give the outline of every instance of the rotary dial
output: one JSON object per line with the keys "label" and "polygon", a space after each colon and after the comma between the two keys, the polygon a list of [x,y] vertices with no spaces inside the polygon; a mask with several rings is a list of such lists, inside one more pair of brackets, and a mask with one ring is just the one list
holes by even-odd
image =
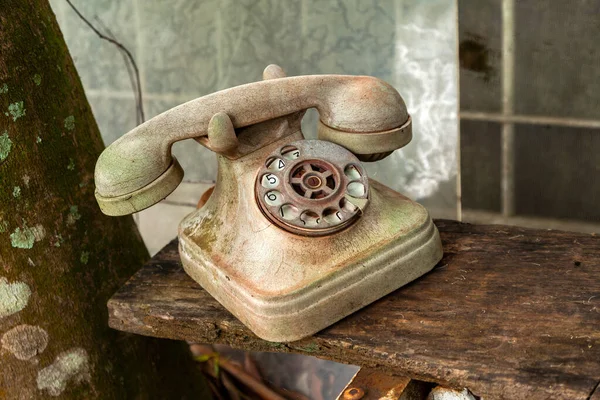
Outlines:
{"label": "rotary dial", "polygon": [[258,173],[255,188],[257,201],[264,214],[274,223],[282,228],[294,233],[311,236],[330,234],[346,227],[357,219],[368,203],[368,178],[360,162],[352,153],[340,146],[330,142],[317,140],[301,140],[282,147],[269,156]]}

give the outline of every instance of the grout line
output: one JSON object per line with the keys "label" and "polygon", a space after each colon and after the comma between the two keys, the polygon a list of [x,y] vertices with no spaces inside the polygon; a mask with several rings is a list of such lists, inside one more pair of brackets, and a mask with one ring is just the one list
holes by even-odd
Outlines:
{"label": "grout line", "polygon": [[[143,100],[144,100],[148,98],[146,87],[146,74],[144,54],[144,45],[143,41],[144,37],[141,27],[141,22],[139,0],[132,0],[134,19],[136,34],[136,62],[139,70],[140,90],[141,91]],[[144,114],[145,118],[148,118],[148,114],[145,105],[142,100],[141,106],[144,110]]]}
{"label": "grout line", "polygon": [[546,125],[572,127],[589,128],[600,128],[600,120],[569,118],[527,115],[504,115],[496,113],[465,111],[460,112],[460,119],[471,120],[476,120],[518,124]]}
{"label": "grout line", "polygon": [[[460,123],[460,117],[455,119],[457,136],[456,143],[457,148],[456,151],[457,157],[456,166],[457,170],[456,181],[456,218],[458,221],[462,221],[462,184],[461,161],[461,146]],[[456,107],[456,116],[460,115],[460,63],[458,58],[459,56],[459,33],[458,10],[458,0],[453,1],[454,6],[455,18],[454,17],[455,25],[455,52],[456,56],[455,70],[456,100],[457,98]]]}
{"label": "grout line", "polygon": [[301,0],[300,5],[300,26],[301,30],[299,39],[301,44],[300,51],[300,59],[301,61],[299,67],[300,73],[308,73],[304,69],[306,64],[303,64],[302,61],[305,60],[305,50],[307,42],[306,36],[307,32],[306,24],[307,18],[307,7],[306,2],[309,0]]}
{"label": "grout line", "polygon": [[197,207],[197,203],[194,204],[194,203],[185,202],[170,200],[165,199],[160,202],[160,204],[182,207],[190,207],[195,208]]}
{"label": "grout line", "polygon": [[116,91],[108,89],[88,89],[84,91],[88,97],[103,97],[115,99],[127,99],[129,100],[135,97],[133,91]]}
{"label": "grout line", "polygon": [[[143,55],[142,34],[140,20],[139,4],[137,0],[131,0],[133,8],[134,20],[136,35],[136,40],[135,44],[136,50],[136,63],[139,73],[139,91],[141,94],[139,101],[140,101],[140,106],[143,111],[144,118],[140,121],[143,123],[145,118],[148,116],[146,108],[144,103],[146,91],[145,76],[145,65]],[[139,213],[134,213],[134,220],[139,227],[140,224],[140,217]],[[131,96],[127,97],[131,99]],[[138,120],[136,115],[136,121]]]}
{"label": "grout line", "polygon": [[502,126],[501,138],[502,166],[501,186],[502,192],[501,202],[503,215],[507,216],[511,216],[515,214],[515,207],[514,160],[514,125],[511,123],[504,123]]}
{"label": "grout line", "polygon": [[[514,10],[515,0],[502,0],[502,115],[512,115],[514,107],[514,58],[515,36],[515,21]],[[503,122],[502,129],[502,177],[501,181],[502,193],[502,214],[507,217],[515,214],[514,175],[514,124],[511,122]]]}
{"label": "grout line", "polygon": [[223,84],[224,79],[223,78],[224,65],[223,64],[223,51],[222,47],[223,39],[223,26],[222,9],[225,7],[218,7],[216,14],[216,30],[217,68],[217,90],[221,90],[224,89]]}
{"label": "grout line", "polygon": [[[93,97],[103,97],[115,99],[132,99],[134,96],[133,92],[129,91],[120,91],[101,89],[86,89],[86,95]],[[148,93],[144,92],[143,96],[145,100],[160,100],[171,101],[186,102],[199,97],[199,94],[193,95],[184,95],[167,93],[163,94],[159,93]]]}
{"label": "grout line", "polygon": [[505,217],[501,213],[482,210],[468,209],[464,209],[463,212],[464,219],[466,222],[482,224],[497,224],[521,226],[539,229],[551,229],[571,231],[575,232],[594,233],[600,233],[600,223],[581,221],[570,219],[559,219],[547,217],[526,216],[522,215]]}

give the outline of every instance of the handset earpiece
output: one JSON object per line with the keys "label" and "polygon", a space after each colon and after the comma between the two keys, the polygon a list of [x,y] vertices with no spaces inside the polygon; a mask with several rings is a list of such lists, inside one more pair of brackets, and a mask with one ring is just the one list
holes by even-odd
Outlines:
{"label": "handset earpiece", "polygon": [[[158,202],[174,190],[183,178],[183,172],[177,160],[170,153],[174,142],[190,138],[198,138],[209,135],[206,147],[223,154],[236,146],[235,129],[253,125],[315,107],[320,114],[319,133],[321,138],[340,144],[361,157],[366,154],[391,152],[410,141],[410,119],[403,100],[394,88],[377,78],[360,76],[313,75],[306,76],[273,78],[224,90],[190,101],[165,112],[140,125],[107,147],[98,159],[95,172],[96,198],[103,212],[109,215],[123,215],[137,212]],[[266,71],[268,78],[284,74],[274,66]]]}
{"label": "handset earpiece", "polygon": [[318,138],[322,140],[331,141],[344,147],[353,153],[361,161],[368,162],[372,162],[380,160],[390,155],[393,151],[403,147],[412,140],[412,121],[409,115],[408,118],[404,124],[396,128],[384,131],[368,133],[360,132],[351,132],[335,129],[319,121],[318,126]]}

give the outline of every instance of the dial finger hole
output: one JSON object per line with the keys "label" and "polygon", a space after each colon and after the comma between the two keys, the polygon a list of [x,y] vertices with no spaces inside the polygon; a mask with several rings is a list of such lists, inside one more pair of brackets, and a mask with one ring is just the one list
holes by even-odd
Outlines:
{"label": "dial finger hole", "polygon": [[295,191],[301,196],[305,196],[306,190],[301,184],[300,182],[296,183],[292,183],[292,186]]}
{"label": "dial finger hole", "polygon": [[305,168],[301,165],[293,171],[292,175],[292,179],[299,179],[307,172]]}
{"label": "dial finger hole", "polygon": [[361,178],[362,176],[359,170],[355,165],[351,164],[350,164],[345,167],[344,172],[347,177],[351,180],[356,180]]}
{"label": "dial finger hole", "polygon": [[317,164],[310,163],[312,164],[308,164],[313,171],[317,171],[318,172],[323,173],[327,170],[322,166]]}
{"label": "dial finger hole", "polygon": [[267,159],[266,166],[269,170],[276,171],[280,171],[284,169],[286,164],[284,160],[280,158],[274,157],[270,157],[272,158]]}
{"label": "dial finger hole", "polygon": [[275,175],[271,173],[267,173],[262,176],[261,183],[262,186],[269,189],[277,187],[279,184],[279,178]]}
{"label": "dial finger hole", "polygon": [[281,193],[277,191],[273,190],[274,191],[270,191],[265,194],[264,199],[265,203],[266,203],[271,206],[277,206],[282,204],[283,202],[283,197]]}
{"label": "dial finger hole", "polygon": [[348,194],[349,194],[354,197],[359,197],[364,196],[365,192],[365,187],[363,183],[359,182],[352,182],[348,184],[347,189]]}
{"label": "dial finger hole", "polygon": [[300,157],[300,151],[294,146],[285,146],[281,149],[281,153],[284,158],[288,160],[292,160],[296,159]]}
{"label": "dial finger hole", "polygon": [[331,189],[335,189],[336,185],[336,183],[334,177],[331,175],[330,175],[326,177],[326,186]]}
{"label": "dial finger hole", "polygon": [[306,211],[301,214],[300,219],[304,225],[304,226],[309,227],[317,227],[321,221],[321,219],[317,213],[310,211]]}
{"label": "dial finger hole", "polygon": [[346,199],[344,197],[342,200],[341,198],[339,205],[342,210],[347,212],[352,213],[356,212],[358,208],[353,204]]}
{"label": "dial finger hole", "polygon": [[291,204],[283,204],[279,209],[279,214],[283,219],[288,220],[293,220],[297,218],[300,214],[300,212],[297,207]]}
{"label": "dial finger hole", "polygon": [[344,218],[341,211],[337,209],[333,208],[328,208],[324,210],[323,215],[324,220],[331,225],[336,225],[342,222]]}

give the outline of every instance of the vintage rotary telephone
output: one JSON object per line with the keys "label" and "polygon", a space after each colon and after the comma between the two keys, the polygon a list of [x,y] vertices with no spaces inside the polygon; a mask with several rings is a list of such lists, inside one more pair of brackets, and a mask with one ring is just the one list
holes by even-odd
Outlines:
{"label": "vintage rotary telephone", "polygon": [[[360,161],[377,161],[411,141],[411,120],[401,96],[390,85],[374,77],[329,75],[287,77],[277,65],[269,65],[263,73],[265,80],[235,87],[193,100],[165,112],[137,127],[107,147],[98,159],[95,172],[96,198],[103,212],[109,215],[123,215],[137,212],[162,200],[178,186],[184,173],[170,150],[175,141],[193,138],[218,154],[218,177],[214,191],[205,205],[185,218],[179,226],[179,251],[185,271],[196,281],[262,339],[274,341],[292,341],[313,334],[429,271],[441,259],[442,251],[439,235],[426,210],[420,205],[368,177]],[[299,125],[306,109],[315,107],[319,113],[318,140],[305,140]]]}

